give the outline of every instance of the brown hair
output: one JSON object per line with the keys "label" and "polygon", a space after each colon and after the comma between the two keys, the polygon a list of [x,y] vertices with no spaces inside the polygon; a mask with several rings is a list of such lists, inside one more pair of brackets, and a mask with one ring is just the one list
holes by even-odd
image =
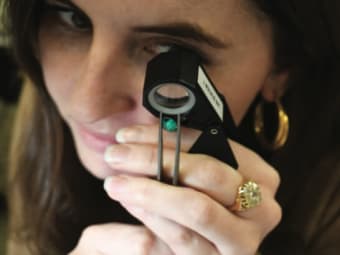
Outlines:
{"label": "brown hair", "polygon": [[10,231],[12,242],[27,245],[33,254],[53,254],[53,252],[64,254],[74,247],[82,231],[87,225],[110,221],[133,221],[131,217],[125,216],[121,207],[108,199],[102,188],[101,182],[91,177],[83,168],[78,159],[74,150],[74,145],[68,129],[60,117],[52,100],[46,91],[44,84],[39,62],[35,56],[37,30],[39,26],[39,15],[41,1],[9,1],[6,6],[8,11],[8,26],[12,40],[14,54],[21,67],[28,75],[30,79],[26,81],[20,102],[10,156],[9,204],[10,208]]}
{"label": "brown hair", "polygon": [[[13,211],[18,212],[16,201],[19,200],[22,221],[12,225],[12,233],[19,233],[16,237],[19,242],[32,244],[33,254],[51,254],[51,250],[65,254],[75,245],[81,232],[87,225],[109,221],[119,221],[128,222],[132,220],[118,205],[108,199],[102,189],[100,181],[92,177],[83,169],[76,156],[73,142],[67,127],[60,117],[51,99],[46,91],[39,62],[35,56],[36,40],[42,2],[41,0],[7,0],[8,20],[14,53],[22,68],[32,80],[23,94],[23,99],[20,107],[11,156],[11,170],[13,174],[10,185],[10,194],[14,194],[10,201]],[[278,198],[285,212],[283,222],[263,246],[263,250],[273,250],[284,236],[286,241],[295,238],[303,240],[294,246],[304,248],[305,242],[313,240],[311,233],[308,238],[303,235],[304,228],[296,229],[289,224],[297,217],[290,208],[301,198],[295,195],[301,193],[311,185],[320,172],[320,167],[324,167],[323,172],[331,176],[331,170],[335,168],[339,153],[340,136],[339,87],[339,33],[336,29],[338,9],[337,1],[296,0],[288,1],[255,0],[260,10],[273,20],[275,31],[274,41],[277,50],[276,62],[278,71],[289,68],[291,72],[290,87],[283,100],[291,119],[292,126],[289,140],[285,148],[275,153],[265,154],[268,160],[279,169],[282,177],[282,185],[279,191]],[[260,151],[250,133],[251,110],[239,128],[250,145]],[[17,221],[18,216],[14,214],[12,222]],[[273,253],[279,254],[280,249],[276,248]],[[307,183],[305,188],[301,187],[301,183]],[[285,234],[293,231],[296,235]],[[284,255],[284,246],[280,250]],[[306,210],[301,206],[300,211]]]}

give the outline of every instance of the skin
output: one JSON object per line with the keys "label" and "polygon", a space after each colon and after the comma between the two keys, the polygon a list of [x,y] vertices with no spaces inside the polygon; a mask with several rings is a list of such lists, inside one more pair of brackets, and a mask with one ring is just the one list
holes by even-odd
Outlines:
{"label": "skin", "polygon": [[[106,179],[104,187],[110,197],[118,201],[132,214],[144,222],[143,226],[133,226],[114,223],[92,226],[84,230],[77,246],[70,254],[74,255],[99,254],[230,254],[254,255],[262,240],[279,222],[281,216],[280,207],[273,198],[280,181],[276,171],[253,152],[236,142],[229,141],[240,166],[237,171],[215,159],[205,155],[194,155],[186,153],[198,135],[196,131],[183,129],[183,141],[180,166],[180,175],[181,188],[160,183],[150,178],[156,176],[157,154],[157,120],[142,107],[141,98],[146,65],[148,61],[162,51],[165,46],[179,43],[202,53],[206,70],[220,92],[225,96],[236,123],[240,122],[257,94],[262,93],[266,100],[271,100],[284,85],[285,75],[274,72],[271,23],[241,1],[231,0],[216,1],[150,0],[133,1],[92,0],[78,0],[73,3],[86,14],[91,23],[91,27],[76,26],[71,12],[45,12],[39,35],[39,55],[47,88],[61,115],[71,129],[79,156],[84,166],[97,178]],[[263,200],[260,205],[245,212],[232,212],[228,209],[234,202],[238,185],[249,178],[260,184]],[[219,43],[213,45],[177,34],[169,36],[161,32],[136,31],[136,27],[158,27],[179,22],[199,26],[201,31],[214,36]],[[164,171],[170,177],[173,164],[175,139],[174,134],[167,133],[165,138]],[[52,0],[47,2],[72,8],[69,4]]]}

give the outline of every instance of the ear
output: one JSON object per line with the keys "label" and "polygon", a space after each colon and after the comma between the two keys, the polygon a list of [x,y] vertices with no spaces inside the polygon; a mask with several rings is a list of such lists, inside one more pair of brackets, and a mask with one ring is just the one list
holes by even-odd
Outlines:
{"label": "ear", "polygon": [[288,71],[284,70],[279,72],[274,72],[268,75],[263,86],[261,90],[262,97],[268,102],[272,102],[279,98],[283,96],[286,90],[289,73]]}

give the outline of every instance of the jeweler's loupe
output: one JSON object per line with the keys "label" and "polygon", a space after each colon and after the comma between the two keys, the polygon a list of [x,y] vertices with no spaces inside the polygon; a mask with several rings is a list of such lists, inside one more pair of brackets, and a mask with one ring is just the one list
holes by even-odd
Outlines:
{"label": "jeweler's loupe", "polygon": [[203,131],[189,152],[206,154],[214,157],[228,164],[236,169],[238,165],[228,142],[227,138],[238,140],[236,128],[228,107],[222,95],[218,92],[203,68],[200,63],[200,58],[195,54],[188,50],[176,48],[164,53],[159,54],[149,62],[147,67],[143,95],[143,104],[149,112],[160,119],[159,130],[158,157],[158,180],[163,181],[163,129],[168,131],[177,133],[176,150],[172,180],[174,185],[178,185],[179,173],[179,162],[181,135],[181,125],[191,128],[197,129]]}
{"label": "jeweler's loupe", "polygon": [[156,110],[165,114],[172,115],[184,114],[190,111],[196,102],[196,98],[192,91],[188,89],[184,86],[180,84],[172,83],[164,83],[166,84],[161,84],[155,87],[149,92],[148,96],[148,100],[151,106]]}

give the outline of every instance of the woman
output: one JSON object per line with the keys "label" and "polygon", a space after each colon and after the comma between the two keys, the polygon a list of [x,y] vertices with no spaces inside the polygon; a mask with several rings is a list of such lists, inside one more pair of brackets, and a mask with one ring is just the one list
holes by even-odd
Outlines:
{"label": "woman", "polygon": [[[264,254],[335,254],[339,248],[337,233],[339,229],[339,161],[339,140],[338,34],[335,28],[338,11],[337,1],[231,1],[139,1],[137,6],[135,1],[45,0],[7,1],[10,29],[17,58],[31,80],[23,91],[11,156],[11,235],[9,245],[9,254],[90,254],[255,254],[258,250]],[[184,128],[180,167],[180,188],[156,181],[157,120],[142,107],[141,98],[146,65],[155,56],[173,45],[190,49],[201,57],[203,65],[218,89],[225,97],[245,145],[230,140],[231,147],[239,164],[238,171],[212,157],[187,153],[197,137],[197,132]],[[282,115],[264,120],[273,142],[259,130],[260,143],[255,142],[252,120],[253,108],[261,109],[264,101],[273,103]],[[261,192],[254,197],[263,200],[249,209],[240,204],[240,190],[251,179]],[[166,133],[164,156],[164,172],[170,178],[173,161],[175,137],[170,133]],[[278,170],[281,176],[281,184],[277,202],[274,197],[279,184]],[[289,123],[281,108],[281,101],[288,113]],[[272,232],[281,219],[281,206],[284,212],[281,224]]]}

